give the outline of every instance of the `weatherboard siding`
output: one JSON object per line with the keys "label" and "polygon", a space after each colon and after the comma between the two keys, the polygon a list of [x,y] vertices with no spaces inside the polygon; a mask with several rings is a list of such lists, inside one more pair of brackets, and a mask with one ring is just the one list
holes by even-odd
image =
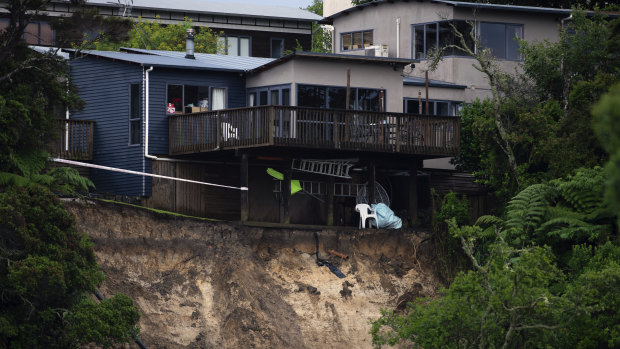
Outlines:
{"label": "weatherboard siding", "polygon": [[246,106],[245,79],[240,73],[209,71],[156,68],[150,73],[149,134],[149,153],[159,155],[167,155],[169,151],[168,134],[168,117],[166,113],[167,99],[167,85],[171,84],[184,85],[196,85],[227,89],[227,101],[226,108],[234,108]]}
{"label": "weatherboard siding", "polygon": [[[76,119],[95,121],[93,143],[93,163],[101,165],[137,171],[151,172],[151,161],[143,158],[143,145],[129,145],[129,129],[130,97],[129,88],[132,83],[142,83],[142,69],[139,65],[90,57],[86,57],[70,61],[73,83],[77,86],[79,95],[85,103],[83,110],[71,112],[71,118]],[[102,170],[92,169],[91,178],[95,184],[97,192],[132,196],[151,195],[151,178]]]}

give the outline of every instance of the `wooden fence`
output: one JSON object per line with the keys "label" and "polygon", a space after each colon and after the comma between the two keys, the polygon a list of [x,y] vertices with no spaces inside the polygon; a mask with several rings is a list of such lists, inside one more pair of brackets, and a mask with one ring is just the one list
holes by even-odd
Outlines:
{"label": "wooden fence", "polygon": [[89,120],[59,119],[55,122],[57,123],[58,136],[56,140],[50,144],[50,152],[53,156],[66,159],[79,160],[92,160],[93,156],[93,136],[94,122]]}
{"label": "wooden fence", "polygon": [[284,106],[260,106],[171,116],[169,120],[170,154],[174,155],[219,150],[273,145],[312,148],[334,149],[431,155],[453,156],[458,153],[460,126],[458,117],[424,116],[409,114],[344,110],[318,109]]}

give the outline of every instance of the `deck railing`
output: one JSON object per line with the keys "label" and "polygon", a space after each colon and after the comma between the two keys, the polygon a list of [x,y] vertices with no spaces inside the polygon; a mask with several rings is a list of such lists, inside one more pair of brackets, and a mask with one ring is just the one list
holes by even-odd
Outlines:
{"label": "deck railing", "polygon": [[455,117],[423,116],[410,114],[306,108],[285,106],[262,106],[256,107],[230,109],[171,116],[169,120],[170,153],[174,155],[218,150],[272,145],[297,147],[404,153],[411,154],[452,156],[458,153],[460,130],[459,118]]}
{"label": "deck railing", "polygon": [[93,156],[93,136],[94,122],[89,120],[61,119],[57,119],[58,129],[58,138],[50,144],[50,152],[53,156],[67,159],[78,160],[92,160]]}

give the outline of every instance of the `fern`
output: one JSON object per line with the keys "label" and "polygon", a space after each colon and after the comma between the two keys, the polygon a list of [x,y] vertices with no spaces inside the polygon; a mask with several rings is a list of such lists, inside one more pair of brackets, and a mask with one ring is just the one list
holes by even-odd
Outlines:
{"label": "fern", "polygon": [[507,229],[521,240],[530,236],[543,221],[545,217],[546,209],[549,205],[549,198],[552,190],[548,185],[542,184],[536,184],[528,187],[516,195],[507,205],[506,220],[505,224]]}

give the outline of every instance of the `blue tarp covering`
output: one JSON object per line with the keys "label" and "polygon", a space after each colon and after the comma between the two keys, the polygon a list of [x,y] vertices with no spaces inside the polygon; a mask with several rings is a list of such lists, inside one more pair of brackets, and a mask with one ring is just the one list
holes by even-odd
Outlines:
{"label": "blue tarp covering", "polygon": [[369,220],[372,227],[376,227],[377,223],[379,228],[398,229],[402,228],[402,222],[400,218],[396,216],[392,210],[386,205],[382,203],[377,204],[371,204],[370,207],[376,210],[377,216],[377,222],[374,220]]}

